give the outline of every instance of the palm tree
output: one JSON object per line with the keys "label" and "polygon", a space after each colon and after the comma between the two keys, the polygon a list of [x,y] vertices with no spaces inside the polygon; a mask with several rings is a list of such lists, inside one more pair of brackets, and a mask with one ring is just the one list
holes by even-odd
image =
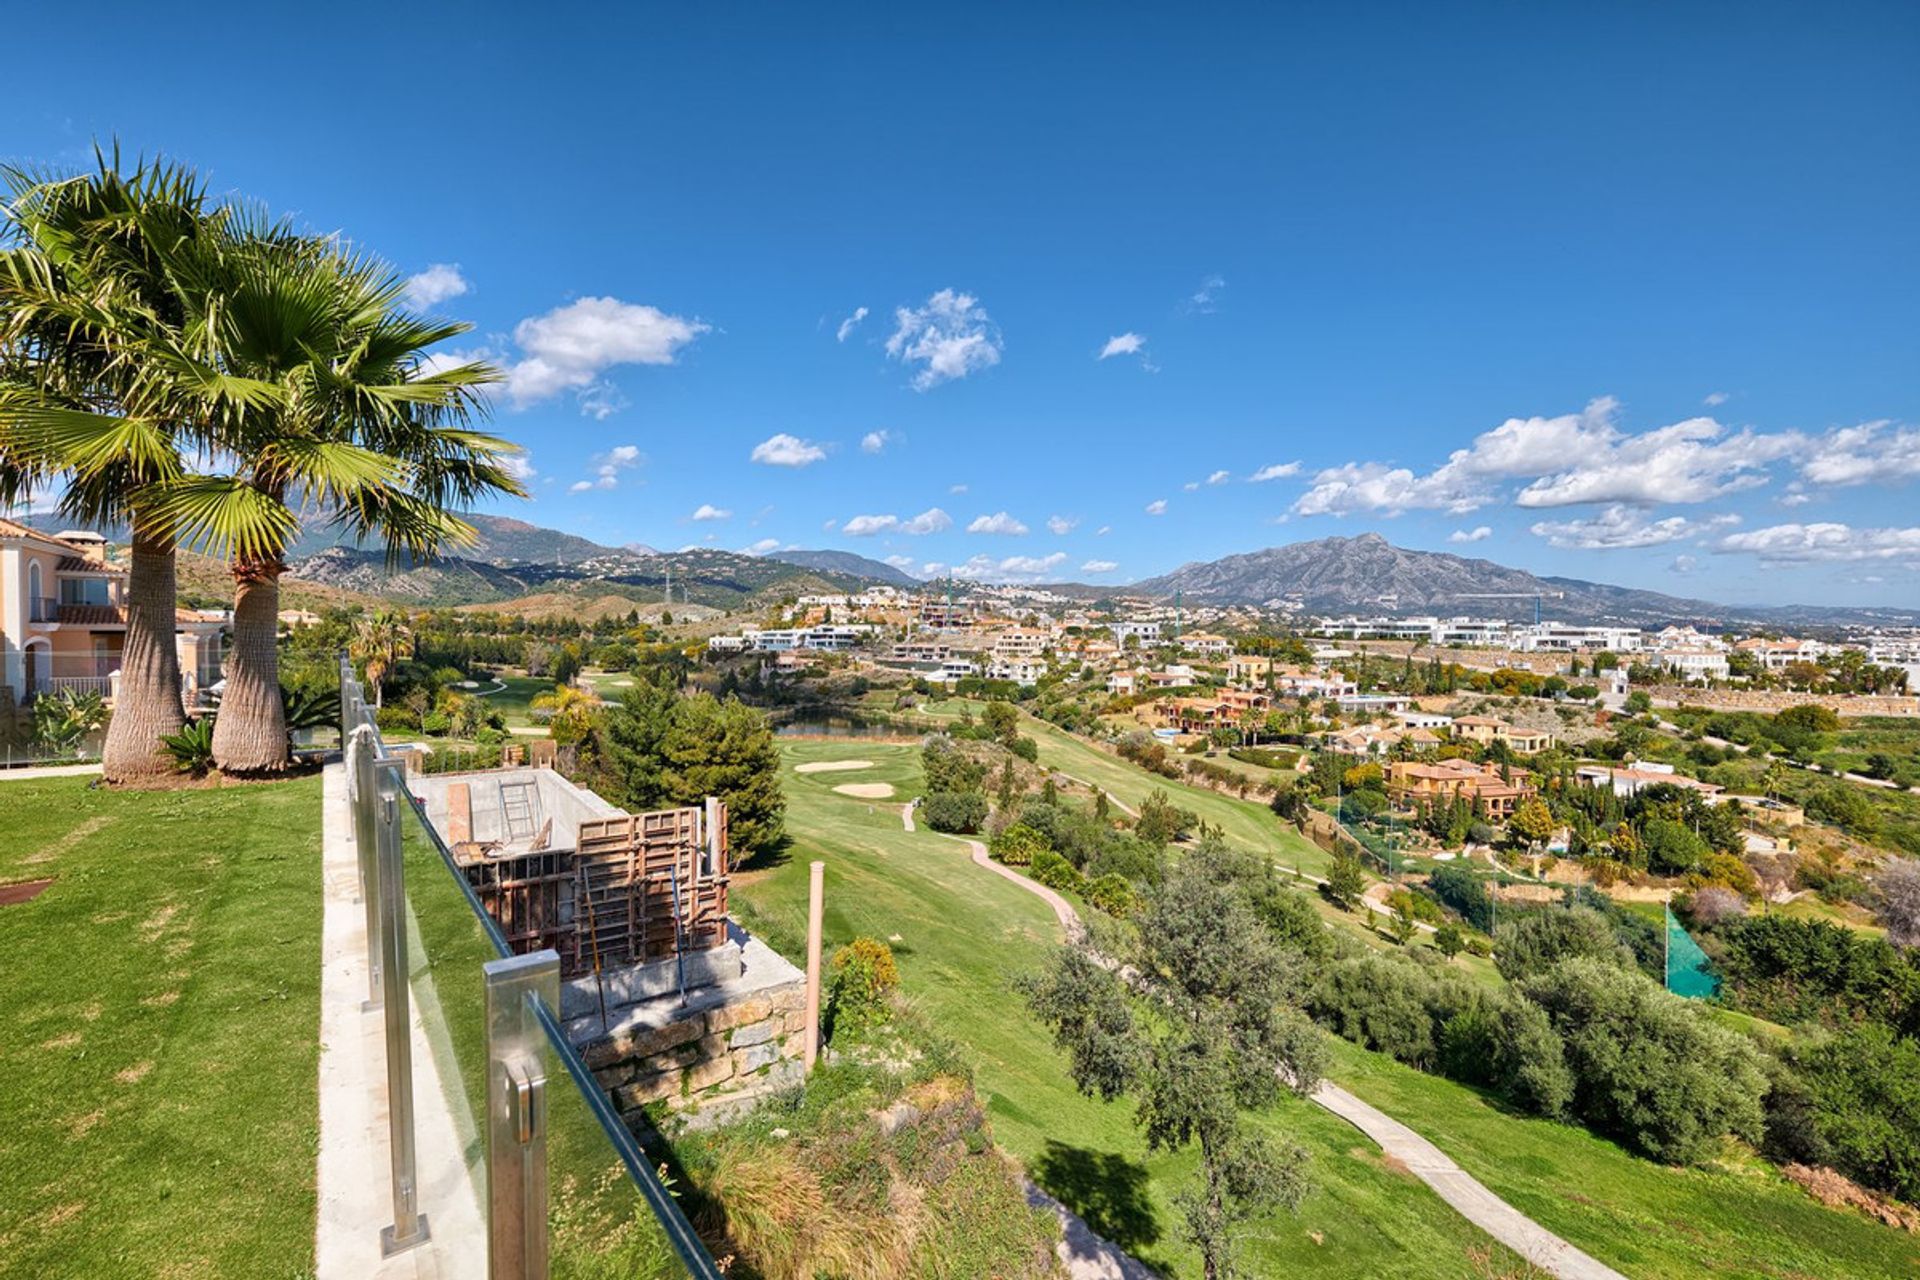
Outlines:
{"label": "palm tree", "polygon": [[184,474],[184,457],[209,415],[258,402],[266,390],[228,376],[207,358],[204,325],[207,283],[226,236],[224,211],[210,205],[197,179],[187,169],[157,161],[122,175],[118,155],[96,155],[96,170],[80,177],[54,178],[9,168],[0,177],[8,193],[0,252],[0,486],[13,494],[65,484],[60,507],[66,517],[80,523],[125,523],[132,534],[121,680],[103,754],[103,773],[110,782],[136,781],[173,772],[160,741],[186,723],[175,641],[175,533],[164,495]]}
{"label": "palm tree", "polygon": [[356,623],[349,645],[349,656],[363,665],[367,679],[375,687],[377,711],[383,704],[383,682],[401,659],[413,655],[413,635],[402,614],[392,610],[381,610],[361,617]]}
{"label": "palm tree", "polygon": [[435,369],[426,361],[428,347],[467,331],[468,325],[418,319],[399,310],[404,282],[383,265],[321,240],[255,224],[237,242],[228,264],[220,314],[211,321],[215,345],[226,368],[276,391],[265,405],[236,405],[216,423],[212,440],[227,470],[186,478],[170,487],[167,506],[185,544],[226,556],[236,584],[232,650],[214,740],[215,759],[223,772],[250,774],[281,770],[289,758],[278,672],[278,585],[290,543],[309,518],[385,544],[390,562],[432,558],[477,536],[454,512],[494,494],[525,495],[503,463],[515,447],[465,425],[482,406],[476,390],[500,375],[480,362]]}

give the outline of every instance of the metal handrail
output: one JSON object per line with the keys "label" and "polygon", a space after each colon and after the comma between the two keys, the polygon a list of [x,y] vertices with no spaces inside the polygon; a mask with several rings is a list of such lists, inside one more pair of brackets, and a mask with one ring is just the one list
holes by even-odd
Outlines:
{"label": "metal handrail", "polygon": [[[391,801],[392,807],[376,838],[391,841],[392,867],[369,888],[369,916],[378,909],[380,937],[369,940],[379,948],[387,1018],[390,1104],[398,1087],[406,1099],[394,1108],[396,1226],[383,1230],[383,1239],[404,1233],[408,1223],[401,1221],[402,1206],[415,1203],[415,1180],[411,1166],[413,1144],[409,1045],[397,1046],[395,1020],[407,1017],[407,970],[403,950],[397,959],[392,953],[396,941],[403,949],[407,900],[400,870],[398,801],[403,797],[497,956],[503,961],[516,958],[498,922],[490,915],[404,776],[395,754],[386,746],[373,711],[343,654],[341,672],[343,750],[361,728],[372,753],[361,776],[382,775],[393,780],[391,796],[378,796],[379,786],[369,787],[360,799]],[[561,1061],[678,1257],[696,1280],[721,1280],[722,1273],[558,1021],[557,1005],[537,995],[527,1000],[551,1050]],[[680,912],[677,875],[674,882],[677,958],[679,951]],[[525,1230],[524,1212],[518,1222],[493,1224],[502,1231]],[[395,1079],[395,1057],[402,1059],[407,1076],[404,1086]],[[417,1220],[418,1239],[426,1238],[427,1224],[423,1213]],[[404,1145],[407,1166],[403,1174],[399,1149]],[[391,896],[378,891],[392,886]]]}

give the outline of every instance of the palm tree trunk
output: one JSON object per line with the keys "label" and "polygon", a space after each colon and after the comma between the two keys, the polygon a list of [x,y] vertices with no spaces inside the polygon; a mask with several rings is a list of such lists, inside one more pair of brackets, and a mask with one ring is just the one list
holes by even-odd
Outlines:
{"label": "palm tree trunk", "polygon": [[186,723],[176,642],[176,565],[173,541],[136,532],[132,538],[127,593],[126,628],[119,687],[103,751],[103,776],[110,783],[136,783],[174,774],[174,764],[163,752],[161,738],[179,731]]}
{"label": "palm tree trunk", "polygon": [[212,746],[216,765],[226,774],[256,774],[283,771],[289,762],[289,745],[279,681],[277,645],[278,579],[285,566],[278,559],[239,561],[232,570],[236,583],[233,644],[226,676],[226,688],[215,724]]}

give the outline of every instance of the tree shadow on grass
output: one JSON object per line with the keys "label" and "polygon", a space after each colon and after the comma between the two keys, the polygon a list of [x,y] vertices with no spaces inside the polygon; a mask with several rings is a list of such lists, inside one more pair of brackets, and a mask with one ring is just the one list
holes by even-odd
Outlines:
{"label": "tree shadow on grass", "polygon": [[793,838],[784,832],[775,842],[732,864],[731,870],[741,872],[759,872],[772,871],[785,865],[792,859]]}
{"label": "tree shadow on grass", "polygon": [[1050,1140],[1030,1171],[1035,1182],[1081,1217],[1093,1231],[1134,1256],[1160,1239],[1161,1232],[1148,1191],[1149,1175],[1143,1164],[1114,1153],[1090,1150]]}

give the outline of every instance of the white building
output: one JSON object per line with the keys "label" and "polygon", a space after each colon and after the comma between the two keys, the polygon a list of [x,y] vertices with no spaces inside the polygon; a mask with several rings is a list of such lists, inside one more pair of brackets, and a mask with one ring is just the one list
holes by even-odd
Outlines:
{"label": "white building", "polygon": [[1693,682],[1727,678],[1729,674],[1728,656],[1725,651],[1705,648],[1672,648],[1658,651],[1654,656],[1657,665],[1676,674],[1682,681]]}
{"label": "white building", "polygon": [[1136,638],[1143,647],[1160,643],[1161,625],[1158,621],[1142,620],[1130,620],[1113,623],[1110,629],[1116,642],[1123,645],[1129,637]]}
{"label": "white building", "polygon": [[986,676],[991,679],[1011,681],[1023,685],[1032,685],[1045,675],[1047,668],[1044,662],[1033,658],[998,658],[987,667]]}

